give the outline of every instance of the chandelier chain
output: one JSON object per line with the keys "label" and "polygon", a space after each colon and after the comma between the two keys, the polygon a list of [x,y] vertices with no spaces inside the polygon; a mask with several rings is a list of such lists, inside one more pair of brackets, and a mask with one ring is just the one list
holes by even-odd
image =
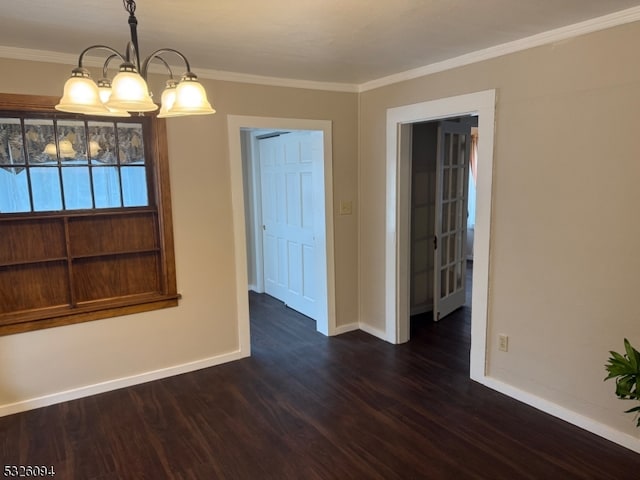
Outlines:
{"label": "chandelier chain", "polygon": [[135,0],[123,0],[123,5],[125,9],[130,15],[134,15],[136,9],[136,5]]}

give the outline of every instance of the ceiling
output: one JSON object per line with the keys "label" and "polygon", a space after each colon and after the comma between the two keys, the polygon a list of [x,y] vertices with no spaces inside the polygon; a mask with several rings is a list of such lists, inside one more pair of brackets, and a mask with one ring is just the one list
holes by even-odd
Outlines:
{"label": "ceiling", "polygon": [[[293,79],[352,84],[360,84],[550,30],[640,5],[639,0],[297,0],[137,0],[138,30],[142,57],[161,47],[175,48],[187,56],[195,72],[202,69]],[[28,1],[3,1],[0,19],[0,46],[57,52],[77,55],[90,44],[106,44],[123,52],[128,38],[127,14],[121,0],[32,0]]]}

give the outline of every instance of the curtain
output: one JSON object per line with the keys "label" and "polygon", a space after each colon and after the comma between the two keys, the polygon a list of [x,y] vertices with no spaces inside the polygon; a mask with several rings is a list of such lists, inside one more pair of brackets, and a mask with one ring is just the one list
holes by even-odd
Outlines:
{"label": "curtain", "polygon": [[471,147],[470,164],[470,168],[471,174],[475,184],[477,181],[477,169],[478,147],[478,135],[477,130],[474,133],[472,130],[471,139]]}

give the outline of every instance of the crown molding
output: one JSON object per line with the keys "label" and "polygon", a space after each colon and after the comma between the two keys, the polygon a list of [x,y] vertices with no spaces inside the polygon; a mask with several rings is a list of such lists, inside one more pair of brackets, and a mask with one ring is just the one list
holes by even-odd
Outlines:
{"label": "crown molding", "polygon": [[271,86],[298,88],[342,92],[355,93],[359,93],[359,85],[347,83],[327,82],[297,79],[265,76],[233,72],[215,70],[211,70],[198,68],[197,73],[199,78],[207,78],[222,81],[226,81],[257,84]]}
{"label": "crown molding", "polygon": [[71,65],[77,65],[78,55],[68,54],[57,52],[47,51],[8,46],[0,46],[0,58],[23,60],[29,61]]}
{"label": "crown molding", "polygon": [[473,52],[449,59],[384,77],[360,84],[358,89],[360,93],[408,80],[495,58],[535,47],[541,46],[598,31],[622,25],[640,20],[640,7],[633,7],[621,11],[552,30],[495,46]]}
{"label": "crown molding", "polygon": [[[327,82],[264,76],[233,72],[196,68],[198,77],[214,80],[283,87],[354,93],[358,93],[358,84]],[[18,47],[0,46],[0,58],[69,65],[77,66],[78,55],[50,51],[20,48]],[[83,60],[83,66],[101,68],[105,58],[85,56]],[[166,73],[165,66],[152,64],[148,67],[151,73]],[[170,65],[181,76],[184,66]]]}
{"label": "crown molding", "polygon": [[[383,77],[360,84],[315,81],[256,75],[208,69],[196,69],[199,77],[214,80],[283,87],[354,93],[360,93],[408,80],[495,58],[509,54],[594,32],[622,25],[640,20],[640,6],[638,6],[531,36],[473,52],[439,62]],[[5,46],[0,46],[0,58],[14,59],[70,65],[77,65],[78,55],[64,53]],[[86,66],[102,68],[104,59],[86,56],[84,62]],[[166,71],[163,66],[152,64],[149,69],[153,73],[162,73]]]}

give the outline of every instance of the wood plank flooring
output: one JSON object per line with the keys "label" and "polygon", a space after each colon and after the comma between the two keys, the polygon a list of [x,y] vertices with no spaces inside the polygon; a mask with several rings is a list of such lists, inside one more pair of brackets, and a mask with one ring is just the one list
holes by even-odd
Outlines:
{"label": "wood plank flooring", "polygon": [[15,415],[0,418],[0,469],[5,465],[54,465],[57,479],[97,480],[160,479],[385,479],[616,479],[640,479],[640,455],[632,452],[469,381],[469,309],[465,307],[437,324],[418,317],[412,324],[412,342],[399,346],[390,345],[362,332],[353,332],[329,339],[315,332],[313,321],[290,310],[269,296],[250,294],[253,357],[228,364]]}

